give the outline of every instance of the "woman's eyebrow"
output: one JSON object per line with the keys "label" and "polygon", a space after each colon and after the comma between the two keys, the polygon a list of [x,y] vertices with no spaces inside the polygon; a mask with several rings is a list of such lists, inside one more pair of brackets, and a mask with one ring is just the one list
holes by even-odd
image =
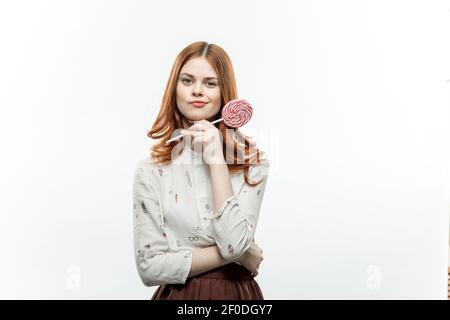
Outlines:
{"label": "woman's eyebrow", "polygon": [[[181,75],[183,75],[183,74],[188,76],[189,77],[194,78],[194,76],[190,74],[186,73],[182,73]],[[206,77],[203,79],[217,79],[218,81],[218,78],[214,77]]]}

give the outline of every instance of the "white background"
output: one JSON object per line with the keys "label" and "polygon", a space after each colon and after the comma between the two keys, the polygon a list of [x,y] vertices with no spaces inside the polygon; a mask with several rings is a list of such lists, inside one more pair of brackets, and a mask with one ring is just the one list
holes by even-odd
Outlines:
{"label": "white background", "polygon": [[241,130],[254,138],[273,160],[255,241],[265,250],[258,280],[266,299],[446,299],[450,179],[449,44],[450,5],[448,1],[266,1],[109,1],[0,1],[0,139],[1,143],[0,190],[0,299],[149,299],[157,287],[144,287],[137,274],[132,248],[132,174],[137,161],[148,155],[152,141],[145,134],[154,122],[174,58],[184,47],[195,41],[207,41],[223,47],[233,60],[240,96],[254,105],[254,118]]}

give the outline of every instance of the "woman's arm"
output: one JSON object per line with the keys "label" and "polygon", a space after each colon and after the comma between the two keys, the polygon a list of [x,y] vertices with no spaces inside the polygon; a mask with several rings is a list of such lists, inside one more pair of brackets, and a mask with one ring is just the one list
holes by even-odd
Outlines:
{"label": "woman's arm", "polygon": [[269,159],[261,159],[261,163],[251,166],[248,173],[250,181],[261,181],[259,185],[253,186],[247,185],[244,180],[242,187],[237,187],[238,192],[234,196],[231,186],[230,176],[228,170],[227,165],[223,163],[218,163],[210,165],[210,173],[214,199],[214,212],[211,219],[213,227],[213,235],[216,241],[219,251],[226,260],[234,260],[243,255],[251,245],[253,239],[266,186],[270,164]]}
{"label": "woman's arm", "polygon": [[195,151],[197,145],[202,144],[203,160],[209,165],[214,202],[214,212],[210,217],[212,224],[213,234],[220,254],[227,260],[234,260],[242,256],[251,245],[255,231],[266,185],[270,163],[269,159],[261,159],[260,163],[253,163],[248,170],[248,177],[252,181],[260,181],[259,185],[249,186],[243,181],[243,185],[237,186],[236,195],[233,189],[227,164],[223,154],[223,145],[219,130],[206,120],[202,120],[182,132],[187,137],[194,137],[192,144],[189,140]]}
{"label": "woman's arm", "polygon": [[227,264],[232,262],[232,261],[224,259],[220,253],[216,245],[208,247],[196,249],[192,251],[192,262],[190,271],[187,277],[191,277]]}
{"label": "woman's arm", "polygon": [[213,192],[214,206],[214,214],[217,214],[218,210],[222,207],[226,200],[233,196],[233,193],[228,167],[222,155],[217,162],[213,164],[209,165],[209,169],[211,178]]}
{"label": "woman's arm", "polygon": [[188,276],[192,261],[192,249],[184,247],[169,247],[169,234],[164,223],[164,213],[162,209],[159,195],[160,191],[148,173],[156,169],[147,159],[140,162],[135,171],[133,185],[133,214],[134,246],[135,260],[138,273],[145,286],[152,286],[164,284],[184,284]]}

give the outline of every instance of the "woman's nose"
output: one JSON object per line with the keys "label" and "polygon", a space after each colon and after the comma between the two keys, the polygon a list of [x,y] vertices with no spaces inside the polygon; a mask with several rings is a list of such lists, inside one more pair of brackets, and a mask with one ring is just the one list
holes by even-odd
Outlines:
{"label": "woman's nose", "polygon": [[196,85],[195,87],[194,85],[193,93],[194,95],[198,95],[201,94],[201,87],[200,85]]}

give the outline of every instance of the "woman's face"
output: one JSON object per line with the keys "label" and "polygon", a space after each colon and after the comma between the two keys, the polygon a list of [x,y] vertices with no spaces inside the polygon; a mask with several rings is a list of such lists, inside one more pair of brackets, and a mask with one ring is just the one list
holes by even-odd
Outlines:
{"label": "woman's face", "polygon": [[[177,83],[176,92],[176,102],[179,110],[189,122],[184,124],[184,128],[190,126],[193,122],[205,119],[209,121],[218,113],[221,107],[221,93],[217,75],[212,67],[206,59],[202,58],[195,58],[186,62],[180,71]],[[192,103],[195,101],[200,101],[205,103],[202,105],[196,105]]]}

